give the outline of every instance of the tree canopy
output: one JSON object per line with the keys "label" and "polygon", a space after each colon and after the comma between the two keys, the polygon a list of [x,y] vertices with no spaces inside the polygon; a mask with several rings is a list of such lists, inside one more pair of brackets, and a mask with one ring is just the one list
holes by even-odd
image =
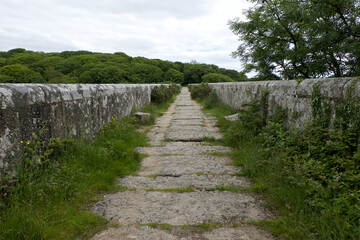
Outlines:
{"label": "tree canopy", "polygon": [[0,52],[0,83],[90,83],[94,84],[103,83],[153,83],[170,82],[180,84],[196,83],[203,81],[203,76],[209,73],[216,73],[219,79],[211,78],[211,81],[221,81],[220,78],[230,80],[241,81],[247,79],[243,72],[221,68],[215,65],[195,63],[197,62],[187,63],[173,62],[156,59],[150,59],[143,57],[131,57],[126,54],[121,52],[117,52],[113,54],[103,53],[95,53],[87,51],[66,51],[59,53],[52,53],[34,52],[20,48],[16,48],[5,52]]}
{"label": "tree canopy", "polygon": [[286,79],[351,76],[360,76],[360,1],[354,0],[251,0],[256,6],[246,11],[247,21],[234,20],[229,22],[230,28],[241,39],[241,44],[233,55],[242,61],[247,71],[257,70],[259,79]]}

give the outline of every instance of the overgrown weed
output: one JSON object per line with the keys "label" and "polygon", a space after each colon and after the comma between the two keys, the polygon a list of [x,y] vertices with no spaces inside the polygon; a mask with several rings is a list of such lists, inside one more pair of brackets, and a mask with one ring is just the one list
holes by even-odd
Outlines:
{"label": "overgrown weed", "polygon": [[[137,123],[133,117],[127,117],[119,121],[114,118],[109,124],[105,125],[94,139],[67,140],[53,139],[47,142],[41,138],[41,131],[34,135],[33,139],[25,142],[28,147],[24,154],[24,161],[20,166],[14,179],[0,179],[0,239],[79,239],[88,238],[109,225],[108,221],[90,211],[92,203],[99,200],[106,193],[122,190],[116,183],[117,178],[132,174],[138,169],[142,156],[133,149],[139,146],[146,146],[148,137],[136,130]],[[166,110],[170,103],[160,103],[156,106],[148,106],[149,112],[156,116],[162,111]]]}
{"label": "overgrown weed", "polygon": [[135,121],[131,118],[124,118],[121,122],[114,120],[104,127],[96,139],[90,142],[81,140],[73,141],[73,145],[65,147],[60,156],[47,164],[46,168],[24,168],[15,176],[16,184],[7,189],[7,196],[2,197],[0,233],[1,239],[72,239],[79,236],[85,237],[91,235],[99,229],[106,226],[107,221],[88,210],[89,203],[87,199],[95,198],[98,194],[116,189],[115,181],[117,177],[131,174],[139,167],[140,155],[133,150],[137,146],[145,146],[147,137],[135,130]]}
{"label": "overgrown weed", "polygon": [[[330,103],[327,99],[323,99],[320,94],[320,85],[314,85],[312,96],[313,122],[309,122],[307,126],[302,129],[294,129],[287,122],[286,110],[279,107],[274,115],[268,115],[267,94],[266,90],[253,102],[245,104],[240,111],[240,119],[232,123],[223,119],[220,115],[218,124],[224,134],[224,143],[235,148],[233,155],[235,165],[242,166],[243,174],[251,178],[257,191],[265,196],[273,210],[280,215],[279,221],[270,228],[273,233],[285,239],[360,239],[360,150],[359,146],[360,136],[360,106],[359,99],[354,97],[352,88],[345,99],[335,107],[335,119],[331,119],[332,112]],[[218,104],[211,104],[216,107],[208,110],[214,113],[221,111],[222,106]]]}

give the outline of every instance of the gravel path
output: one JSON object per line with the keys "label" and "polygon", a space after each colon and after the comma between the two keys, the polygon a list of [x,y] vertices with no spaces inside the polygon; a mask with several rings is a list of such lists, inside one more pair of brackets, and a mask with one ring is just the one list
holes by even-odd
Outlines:
{"label": "gravel path", "polygon": [[111,228],[94,236],[93,240],[108,239],[197,239],[221,240],[228,239],[253,240],[274,239],[271,235],[251,225],[246,224],[245,221],[257,221],[271,218],[269,213],[264,208],[261,199],[243,190],[251,185],[245,178],[235,176],[242,170],[231,165],[231,160],[226,153],[231,152],[231,148],[220,146],[214,146],[204,141],[208,138],[217,139],[222,137],[215,125],[217,120],[201,112],[201,107],[191,99],[187,88],[183,88],[181,93],[163,116],[157,119],[156,124],[148,134],[152,146],[139,148],[139,152],[150,155],[143,160],[137,176],[130,176],[117,180],[120,185],[126,186],[128,190],[107,195],[93,207],[93,211],[102,216],[117,223],[117,227]]}

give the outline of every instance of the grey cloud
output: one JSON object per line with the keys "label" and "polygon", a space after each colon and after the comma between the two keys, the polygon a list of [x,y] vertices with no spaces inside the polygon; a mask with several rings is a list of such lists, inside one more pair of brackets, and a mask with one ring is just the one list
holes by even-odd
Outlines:
{"label": "grey cloud", "polygon": [[[233,18],[237,11],[233,5],[246,0],[115,0],[0,0],[0,51],[6,51],[12,48],[21,47],[31,50],[48,52],[53,51],[76,50],[80,49],[98,52],[112,52],[121,51],[133,56],[142,56],[150,58],[158,58],[166,60],[189,62],[193,60],[206,63],[216,64],[222,67],[226,67],[240,69],[240,64],[229,56],[237,47],[237,37],[233,35],[226,24],[229,18]],[[241,7],[238,13],[241,14]]]}
{"label": "grey cloud", "polygon": [[189,19],[194,18],[205,15],[211,11],[211,7],[215,0],[180,0],[182,1],[176,0],[122,0],[118,1],[114,0],[104,0],[100,1],[94,0],[89,1],[77,0],[72,1],[58,1],[66,5],[68,4],[73,7],[92,9],[94,11],[102,11],[109,12],[115,14],[134,14],[142,18],[150,17],[154,18],[167,17],[171,17],[183,19]]}

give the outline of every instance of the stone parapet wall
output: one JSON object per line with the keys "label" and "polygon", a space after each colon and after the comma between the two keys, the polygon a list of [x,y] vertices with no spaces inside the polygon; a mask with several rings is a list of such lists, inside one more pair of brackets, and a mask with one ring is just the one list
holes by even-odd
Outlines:
{"label": "stone parapet wall", "polygon": [[305,79],[301,81],[292,80],[288,81],[272,81],[224,83],[213,83],[209,84],[211,88],[215,90],[220,101],[236,109],[241,107],[242,104],[252,101],[256,97],[260,95],[262,89],[266,89],[270,91],[269,96],[269,112],[273,113],[278,105],[284,108],[288,109],[289,117],[289,123],[296,127],[301,127],[304,123],[312,120],[312,109],[311,107],[313,86],[318,82],[321,94],[324,99],[328,100],[331,105],[334,113],[334,107],[346,97],[352,85],[354,85],[354,93],[356,97],[360,97],[360,82],[355,78],[332,78],[330,79]]}
{"label": "stone parapet wall", "polygon": [[47,121],[44,134],[46,138],[59,137],[69,137],[92,136],[99,131],[104,124],[110,122],[113,116],[119,119],[130,114],[132,108],[140,108],[149,103],[150,103],[151,90],[156,84],[148,85],[134,84],[101,84],[97,85],[87,84],[0,84],[0,173],[14,173],[14,167],[16,163],[20,158],[26,141],[30,140],[33,133],[35,133],[40,129],[42,124]]}

